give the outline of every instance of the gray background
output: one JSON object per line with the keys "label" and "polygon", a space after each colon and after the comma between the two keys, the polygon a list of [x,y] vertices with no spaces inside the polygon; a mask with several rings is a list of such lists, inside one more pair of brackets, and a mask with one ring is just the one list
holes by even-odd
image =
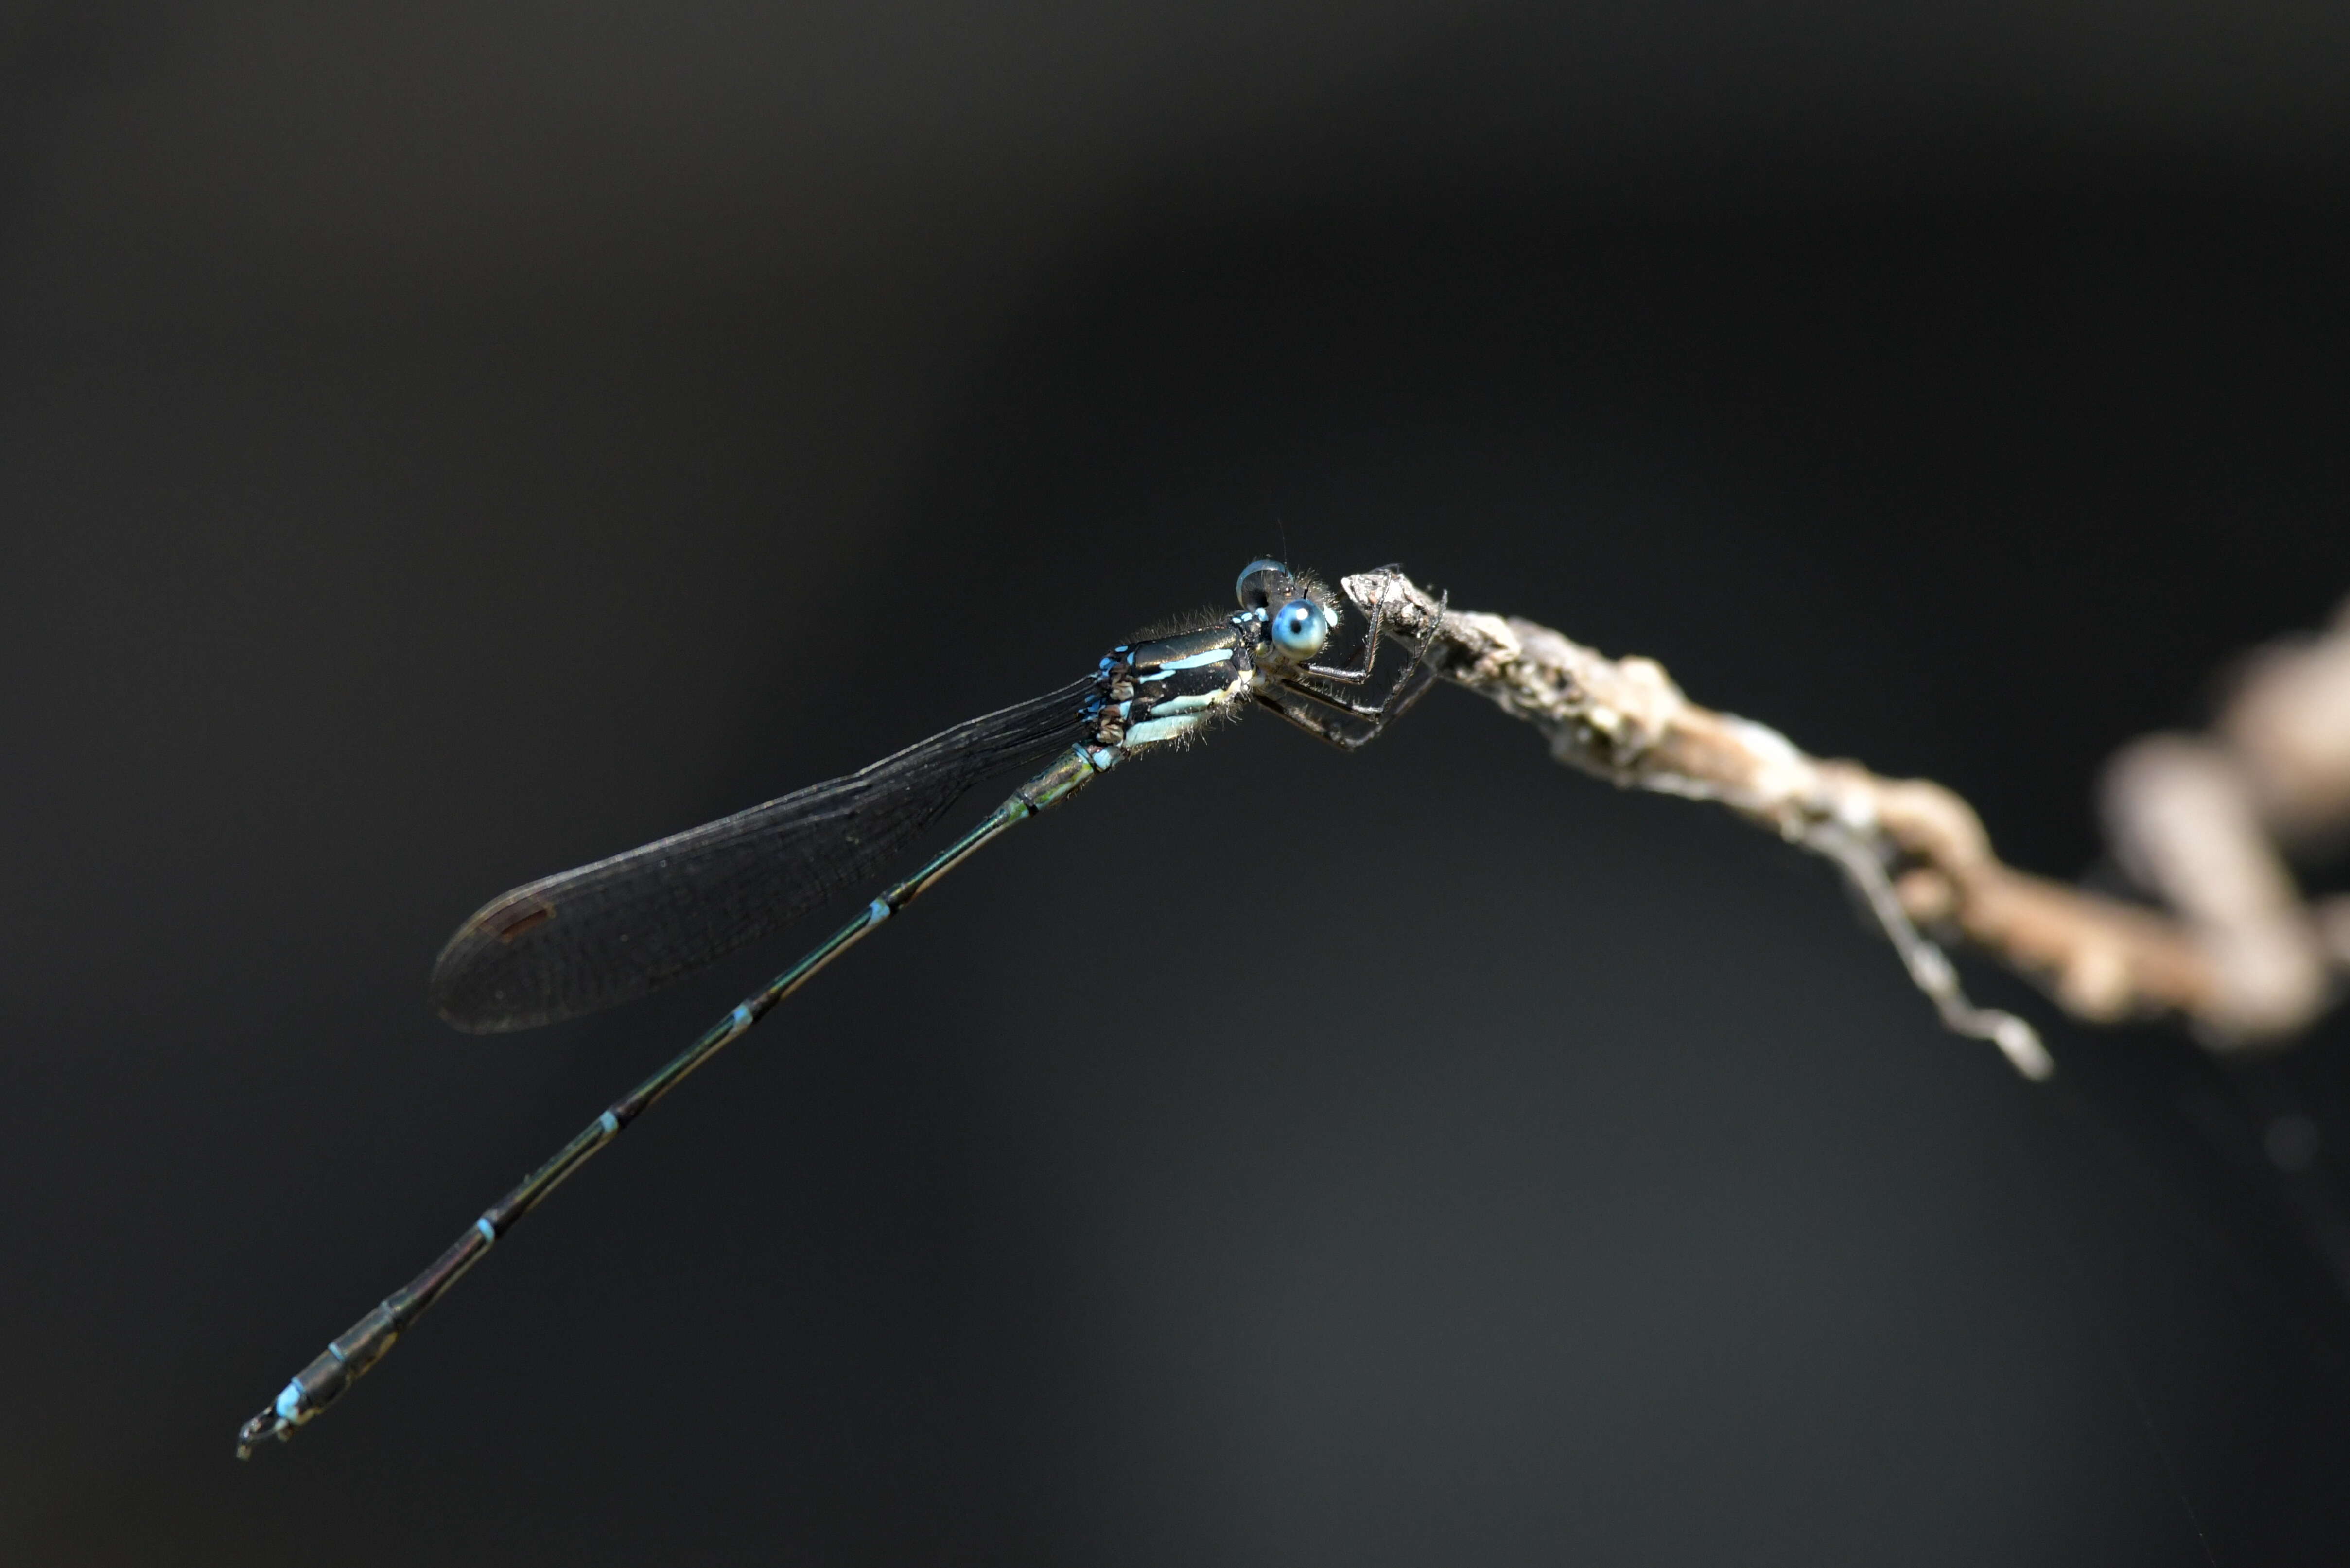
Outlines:
{"label": "gray background", "polygon": [[[327,1421],[239,1468],[234,1425],[595,1109],[798,950],[800,934],[638,1007],[535,1036],[469,1040],[428,1016],[422,977],[446,931],[500,888],[853,767],[952,721],[1059,684],[1139,623],[1224,597],[1242,561],[1274,550],[1333,573],[1398,559],[1465,605],[1528,613],[1833,753],[1961,788],[2015,860],[2064,876],[2094,869],[2093,769],[2127,736],[2194,719],[2232,652],[2324,615],[2350,584],[2343,278],[2350,26],[2339,6],[1118,6],[97,5],[0,8],[0,1553],[16,1563],[2170,1563],[2338,1561],[2350,1546],[2336,1148],[2349,1146],[2340,1023],[2276,1066],[2222,1072],[2166,1032],[2081,1033],[1992,973],[1978,987],[2047,1026],[2067,1087],[2036,1094],[1935,1024],[1823,870],[1720,815],[1565,774],[1523,731],[1451,692],[1352,759],[1264,720],[1125,774],[964,871],[583,1175]],[[2272,1169],[2259,1140],[2285,1114],[2320,1127],[2314,1170]]]}

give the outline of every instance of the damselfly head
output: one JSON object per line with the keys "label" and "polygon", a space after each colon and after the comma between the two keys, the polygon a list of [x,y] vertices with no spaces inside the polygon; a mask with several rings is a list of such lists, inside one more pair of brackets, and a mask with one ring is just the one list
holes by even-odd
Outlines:
{"label": "damselfly head", "polygon": [[1320,585],[1305,575],[1293,573],[1283,562],[1262,558],[1243,568],[1235,588],[1244,617],[1254,622],[1258,654],[1274,664],[1303,664],[1322,654],[1336,618],[1336,603]]}

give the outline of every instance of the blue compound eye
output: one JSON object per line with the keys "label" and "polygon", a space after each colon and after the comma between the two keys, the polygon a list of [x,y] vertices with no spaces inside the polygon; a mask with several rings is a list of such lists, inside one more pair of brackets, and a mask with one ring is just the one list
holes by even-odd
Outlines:
{"label": "blue compound eye", "polygon": [[1328,621],[1322,609],[1311,600],[1299,598],[1286,604],[1272,618],[1271,638],[1283,653],[1296,659],[1309,659],[1322,650],[1329,634]]}
{"label": "blue compound eye", "polygon": [[1261,559],[1250,563],[1240,575],[1236,587],[1237,599],[1243,609],[1258,609],[1271,603],[1275,594],[1286,590],[1289,580],[1288,570],[1284,563],[1268,559]]}

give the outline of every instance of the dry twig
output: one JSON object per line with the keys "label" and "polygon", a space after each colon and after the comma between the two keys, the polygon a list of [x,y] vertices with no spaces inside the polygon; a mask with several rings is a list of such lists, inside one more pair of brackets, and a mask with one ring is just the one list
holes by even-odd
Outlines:
{"label": "dry twig", "polygon": [[1544,732],[1556,759],[1618,784],[1719,803],[1836,863],[1866,899],[1915,980],[1955,1031],[1993,1042],[2027,1077],[2045,1078],[2054,1064],[2024,1021],[1968,1002],[1947,958],[1920,925],[1960,938],[2040,983],[2069,1013],[2097,1023],[2165,1012],[2185,1018],[2215,1046],[2277,1040],[2303,1028],[2324,1010],[2350,962],[2350,899],[2311,908],[2302,900],[2272,837],[2304,843],[2350,827],[2350,606],[2329,637],[2270,649],[2260,657],[2212,738],[2157,737],[2123,754],[2107,779],[2106,811],[2125,864],[2177,913],[2137,906],[2013,869],[1997,859],[1977,814],[1955,794],[1929,781],[1885,779],[1855,762],[1814,759],[1770,727],[1692,703],[1653,659],[1607,658],[1530,620],[1445,609],[1399,571],[1349,576],[1342,587],[1359,611],[1383,602],[1388,635],[1414,641],[1433,632],[1427,660],[1441,678],[1477,692]]}

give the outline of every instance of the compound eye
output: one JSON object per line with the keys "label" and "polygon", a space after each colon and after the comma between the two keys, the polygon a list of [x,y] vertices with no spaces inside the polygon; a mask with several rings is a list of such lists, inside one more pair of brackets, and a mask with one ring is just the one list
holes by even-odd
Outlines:
{"label": "compound eye", "polygon": [[1289,574],[1284,563],[1268,559],[1251,562],[1239,576],[1236,587],[1239,605],[1244,609],[1260,609],[1272,603],[1276,595],[1287,591]]}
{"label": "compound eye", "polygon": [[1283,653],[1295,659],[1307,659],[1319,653],[1327,640],[1329,627],[1326,614],[1313,600],[1300,598],[1285,604],[1272,618],[1271,638]]}

